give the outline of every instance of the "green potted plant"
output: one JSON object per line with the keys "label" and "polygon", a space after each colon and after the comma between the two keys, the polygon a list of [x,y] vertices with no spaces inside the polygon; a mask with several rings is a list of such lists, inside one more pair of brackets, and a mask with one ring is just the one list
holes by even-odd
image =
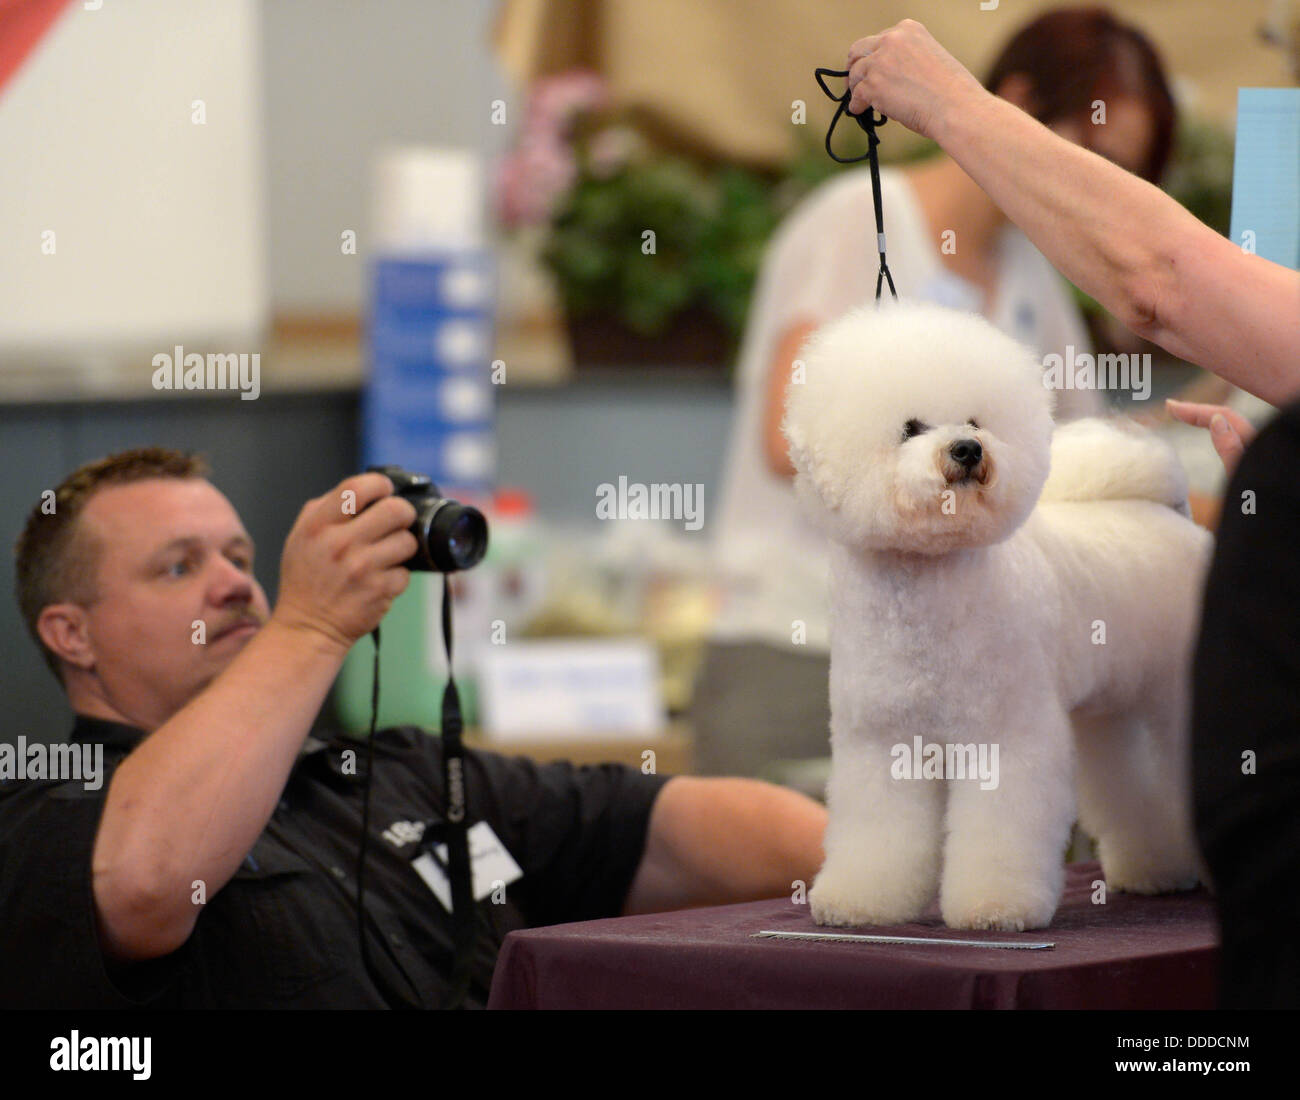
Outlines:
{"label": "green potted plant", "polygon": [[513,231],[544,225],[538,249],[541,261],[552,275],[568,322],[576,362],[581,365],[692,363],[729,367],[743,330],[746,312],[765,246],[785,207],[772,180],[741,168],[709,166],[654,149],[629,117],[610,112],[603,83],[592,74],[575,72],[540,81],[531,100],[522,140],[503,164],[498,183],[498,210],[502,225]]}

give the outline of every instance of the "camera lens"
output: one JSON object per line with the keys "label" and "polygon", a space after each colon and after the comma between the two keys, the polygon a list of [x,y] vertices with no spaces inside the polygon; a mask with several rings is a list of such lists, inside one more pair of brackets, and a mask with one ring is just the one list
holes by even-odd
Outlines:
{"label": "camera lens", "polygon": [[485,550],[483,539],[484,529],[480,521],[477,525],[473,514],[460,514],[453,522],[452,528],[447,537],[447,544],[450,555],[461,569],[469,568],[483,557]]}
{"label": "camera lens", "polygon": [[468,569],[480,562],[486,553],[488,538],[486,520],[476,508],[450,501],[443,501],[427,528],[428,555],[440,571],[449,572]]}
{"label": "camera lens", "polygon": [[382,473],[392,481],[396,494],[409,500],[416,509],[416,519],[410,530],[416,536],[419,546],[415,555],[402,565],[414,571],[435,571],[447,573],[471,568],[484,558],[488,544],[488,529],[486,519],[476,508],[440,497],[438,487],[426,476],[412,473],[394,465],[368,467],[369,471]]}

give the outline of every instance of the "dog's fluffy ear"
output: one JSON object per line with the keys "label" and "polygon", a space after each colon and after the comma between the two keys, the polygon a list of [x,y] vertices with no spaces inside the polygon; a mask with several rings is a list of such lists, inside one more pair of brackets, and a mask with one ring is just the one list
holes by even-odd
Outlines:
{"label": "dog's fluffy ear", "polygon": [[810,445],[802,425],[791,413],[790,401],[787,401],[787,410],[781,426],[782,433],[788,443],[789,456],[796,472],[796,488],[800,481],[806,479],[805,483],[814,487],[824,503],[831,508],[839,507],[843,488],[834,477],[829,475],[814,446]]}
{"label": "dog's fluffy ear", "polygon": [[788,444],[789,457],[796,470],[807,470],[811,456],[807,447],[804,434],[800,427],[793,422],[788,409],[781,425],[781,431]]}

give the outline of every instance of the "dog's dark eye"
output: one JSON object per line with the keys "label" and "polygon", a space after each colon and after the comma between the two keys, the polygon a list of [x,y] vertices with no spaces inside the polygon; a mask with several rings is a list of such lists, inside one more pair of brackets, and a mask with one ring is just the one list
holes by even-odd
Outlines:
{"label": "dog's dark eye", "polygon": [[908,420],[904,426],[902,437],[903,442],[928,430],[928,425],[914,418]]}
{"label": "dog's dark eye", "polygon": [[967,423],[974,429],[979,430],[979,426],[973,418],[970,418]]}

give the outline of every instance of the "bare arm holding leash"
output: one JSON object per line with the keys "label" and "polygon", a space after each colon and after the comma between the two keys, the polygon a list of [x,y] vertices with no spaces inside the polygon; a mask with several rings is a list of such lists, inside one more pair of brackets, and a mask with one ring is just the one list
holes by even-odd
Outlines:
{"label": "bare arm holding leash", "polygon": [[1210,229],[1156,187],[1059,136],[1022,111],[988,92],[915,21],[905,20],[885,32],[857,40],[849,52],[851,112],[872,108],[939,143],[1022,230],[1058,269],[1140,335],[1275,405],[1300,395],[1300,273],[1244,251]]}

